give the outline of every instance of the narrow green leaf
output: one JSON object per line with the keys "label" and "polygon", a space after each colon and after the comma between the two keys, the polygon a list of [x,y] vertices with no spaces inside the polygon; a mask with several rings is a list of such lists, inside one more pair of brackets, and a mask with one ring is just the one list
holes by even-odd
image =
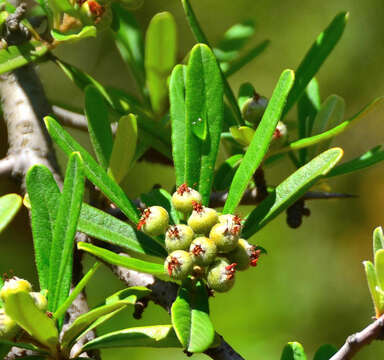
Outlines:
{"label": "narrow green leaf", "polygon": [[288,97],[286,105],[284,109],[283,116],[287,113],[294,104],[302,95],[308,84],[318,71],[341,37],[343,33],[348,17],[348,13],[342,12],[336,16],[327,28],[319,35],[299,66],[296,72],[296,80]]}
{"label": "narrow green leaf", "polygon": [[130,328],[109,333],[96,338],[85,344],[81,351],[84,351],[95,349],[121,347],[141,347],[158,348],[181,347],[180,343],[177,338],[172,325],[160,325],[156,326],[153,326]]}
{"label": "narrow green leaf", "polygon": [[31,205],[31,221],[36,264],[39,278],[40,289],[48,289],[49,285],[50,253],[54,228],[60,196],[60,191],[49,169],[41,165],[36,165],[29,169],[26,178],[27,189]]}
{"label": "narrow green leaf", "polygon": [[94,86],[90,85],[85,88],[85,114],[87,119],[89,136],[98,161],[103,168],[107,169],[112,152],[113,140],[112,132],[110,122],[108,116],[108,109],[103,97],[97,89]]}
{"label": "narrow green leaf", "polygon": [[6,226],[10,223],[20,209],[22,203],[22,199],[19,195],[15,194],[6,194],[8,195],[1,196],[0,199],[0,233],[4,230]]}
{"label": "narrow green leaf", "polygon": [[64,43],[73,43],[86,38],[91,37],[96,37],[97,31],[96,27],[92,25],[88,25],[90,26],[85,26],[79,30],[75,32],[65,33],[63,33],[56,29],[52,29],[51,32],[52,37],[59,42]]}
{"label": "narrow green leaf", "polygon": [[178,214],[173,205],[171,200],[172,196],[164,189],[154,189],[149,192],[140,196],[142,201],[146,204],[147,207],[157,205],[161,206],[166,209],[170,216],[170,220],[172,224],[179,224],[180,220]]}
{"label": "narrow green leaf", "polygon": [[167,12],[163,12],[155,15],[151,20],[148,26],[145,43],[145,67],[147,79],[147,85],[149,92],[152,108],[155,114],[163,114],[167,108],[168,96],[168,92],[167,79],[176,63],[177,49],[177,30],[175,20],[171,13]]}
{"label": "narrow green leaf", "polygon": [[135,232],[133,228],[128,224],[104,212],[85,203],[83,203],[81,210],[78,226],[78,230],[90,236],[138,253],[164,258],[167,254],[165,250],[160,244],[150,237],[142,232]]}
{"label": "narrow green leaf", "polygon": [[304,349],[300,343],[296,342],[289,342],[284,348],[282,353],[281,360],[307,360],[306,353],[305,355]]}
{"label": "narrow green leaf", "polygon": [[384,236],[382,227],[377,227],[373,232],[373,254],[375,254],[378,250],[383,249],[384,249]]}
{"label": "narrow green leaf", "polygon": [[259,230],[270,221],[286,209],[302,196],[318,180],[326,175],[336,164],[341,158],[343,154],[343,150],[339,148],[333,148],[321,154],[316,157],[304,166],[300,168],[275,188],[271,194],[250,213],[244,225],[243,236],[247,239]]}
{"label": "narrow green leaf", "polygon": [[179,186],[185,181],[186,143],[186,123],[185,94],[186,66],[182,65],[176,65],[172,73],[170,81],[170,112],[172,128],[172,152],[176,176],[176,185]]}
{"label": "narrow green leaf", "polygon": [[123,59],[129,66],[134,77],[140,88],[142,93],[144,92],[145,84],[144,55],[144,43],[142,33],[138,23],[133,15],[123,7],[123,5],[117,2],[113,2],[111,6],[113,13],[113,20],[112,27],[114,34],[117,47]]}
{"label": "narrow green leaf", "polygon": [[320,347],[315,354],[313,360],[328,360],[337,352],[337,348],[335,346],[328,344],[327,344],[320,346]]}
{"label": "narrow green leaf", "polygon": [[331,177],[338,176],[346,174],[360,170],[371,166],[384,160],[384,149],[383,145],[378,145],[370,150],[359,157],[349,161],[337,166],[331,170],[327,177]]}
{"label": "narrow green leaf", "polygon": [[143,286],[135,286],[133,287],[129,287],[121,290],[117,292],[106,298],[105,303],[106,304],[110,304],[121,300],[130,301],[131,304],[135,304],[137,300],[147,296],[151,294],[151,290]]}
{"label": "narrow green leaf", "polygon": [[58,331],[53,319],[49,318],[46,313],[38,309],[29,293],[25,290],[21,290],[14,290],[8,293],[4,300],[4,307],[7,314],[32,337],[41,344],[49,348],[54,355],[57,352],[58,338]]}
{"label": "narrow green leaf", "polygon": [[82,291],[100,266],[100,265],[101,264],[96,262],[91,268],[82,278],[77,284],[76,286],[71,292],[64,302],[56,311],[53,316],[53,317],[57,319],[62,317],[73,302]]}
{"label": "narrow green leaf", "polygon": [[72,254],[74,246],[74,240],[84,192],[85,184],[84,170],[83,161],[78,153],[72,153],[69,158],[64,183],[63,190],[58,207],[56,220],[54,226],[50,253],[49,270],[49,284],[48,288],[49,294],[48,302],[50,311],[55,312],[60,305],[64,302],[68,295],[70,288],[72,276]]}
{"label": "narrow green leaf", "polygon": [[[187,69],[186,92],[186,137],[185,141],[186,155],[186,173],[185,177],[186,183],[190,186],[194,186],[195,182],[199,184],[199,190],[203,199],[203,204],[208,205],[213,180],[213,176],[222,128],[224,112],[223,99],[223,86],[219,69],[215,58],[212,52],[208,46],[202,44],[198,44],[192,49]],[[199,126],[198,123],[205,123],[207,128],[206,137],[198,136],[193,128]]]}
{"label": "narrow green leaf", "polygon": [[120,118],[114,140],[113,145],[112,153],[109,164],[109,171],[117,183],[121,183],[131,168],[136,149],[138,134],[137,123],[137,119],[135,115],[131,114],[130,115],[124,116]]}
{"label": "narrow green leaf", "polygon": [[111,251],[98,247],[94,245],[82,242],[79,242],[77,245],[78,249],[85,251],[100,259],[113,265],[125,267],[130,269],[152,274],[159,275],[164,275],[164,266],[161,264],[154,263],[137,259],[136,258],[119,255]]}
{"label": "narrow green leaf", "polygon": [[46,46],[39,42],[35,41],[31,41],[17,46],[10,46],[6,48],[0,50],[0,74],[14,70],[31,62],[35,61],[39,59],[47,53],[48,49]]}
{"label": "narrow green leaf", "polygon": [[223,191],[229,188],[236,170],[240,163],[243,157],[243,154],[236,154],[225,160],[225,161],[219,168],[215,173],[214,182],[213,186],[215,190]]}
{"label": "narrow green leaf", "polygon": [[253,174],[259,166],[268,150],[271,139],[281,115],[286,99],[294,81],[294,73],[290,70],[285,70],[280,77],[260,123],[239,167],[235,174],[223,211],[225,213],[233,213],[240,201],[244,193]]}
{"label": "narrow green leaf", "polygon": [[78,151],[84,160],[84,170],[87,177],[92,182],[115,204],[117,205],[132,222],[137,223],[139,219],[139,215],[137,210],[133,203],[127,198],[124,192],[107,174],[86,150],[80,145],[63,129],[53,117],[48,116],[44,118],[48,131],[52,138],[68,156],[70,154],[74,151]]}
{"label": "narrow green leaf", "polygon": [[383,309],[381,300],[382,296],[378,293],[377,289],[379,286],[377,277],[375,267],[370,261],[364,261],[363,263],[366,275],[368,286],[374,306],[376,314],[377,315],[381,313]]}
{"label": "narrow green leaf", "polygon": [[184,347],[190,352],[196,353],[205,351],[213,342],[215,334],[214,328],[209,316],[208,294],[204,284],[199,281],[193,286],[192,281],[188,278],[179,289],[178,295],[172,306],[171,311],[172,323],[178,338]]}
{"label": "narrow green leaf", "polygon": [[381,289],[384,290],[384,249],[381,249],[375,252],[375,260],[374,265],[375,263],[375,268],[377,279],[378,284]]}
{"label": "narrow green leaf", "polygon": [[11,347],[15,346],[16,347],[23,349],[31,350],[37,352],[46,353],[46,350],[43,350],[38,347],[35,345],[30,343],[18,342],[11,341],[2,338],[1,340],[0,338],[0,348],[2,344],[3,345],[8,345]]}

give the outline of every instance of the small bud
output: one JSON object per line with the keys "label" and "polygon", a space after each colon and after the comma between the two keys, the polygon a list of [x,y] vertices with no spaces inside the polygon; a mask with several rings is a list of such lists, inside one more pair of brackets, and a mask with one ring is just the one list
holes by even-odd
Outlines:
{"label": "small bud", "polygon": [[2,308],[0,308],[0,339],[2,339],[13,340],[16,336],[20,329],[16,322],[11,318],[7,315],[5,314],[5,310]]}
{"label": "small bud", "polygon": [[250,244],[244,239],[240,239],[236,248],[231,252],[226,255],[230,261],[238,263],[236,269],[241,271],[249,268],[249,266],[257,266],[258,260],[262,250],[258,250],[255,246]]}
{"label": "small bud", "polygon": [[194,202],[193,205],[194,210],[188,220],[188,225],[193,229],[196,234],[208,234],[211,229],[218,221],[218,215],[215,209],[205,207],[199,203]]}
{"label": "small bud", "polygon": [[207,282],[209,287],[213,290],[219,292],[227,292],[233,287],[235,279],[236,263],[230,263],[227,259],[223,258],[219,258],[212,264],[208,270],[207,277]]}
{"label": "small bud", "polygon": [[137,230],[143,230],[143,232],[151,236],[157,236],[165,233],[166,229],[168,228],[169,222],[169,215],[167,211],[163,207],[157,206],[151,206],[153,207],[146,208],[143,212],[142,216],[137,226]]}
{"label": "small bud", "polygon": [[193,202],[201,203],[202,198],[199,192],[189,187],[185,184],[181,184],[172,196],[172,203],[175,209],[185,214],[191,213],[193,209]]}
{"label": "small bud", "polygon": [[288,133],[286,125],[281,121],[279,121],[273,135],[272,140],[270,145],[270,149],[275,150],[277,150],[283,146],[284,146],[287,141]]}
{"label": "small bud", "polygon": [[98,2],[99,1],[92,0],[88,0],[86,1],[80,1],[81,6],[80,9],[80,13],[82,22],[86,25],[94,25],[94,24],[99,22],[105,11],[105,7]]}
{"label": "small bud", "polygon": [[47,299],[44,295],[39,292],[31,292],[30,295],[34,301],[35,305],[42,311],[45,312],[48,308],[48,304]]}
{"label": "small bud", "polygon": [[32,290],[32,285],[27,281],[23,279],[21,279],[17,277],[13,277],[12,279],[6,280],[0,292],[0,296],[3,301],[5,302],[8,296],[13,294],[14,293],[21,291],[31,292]]}
{"label": "small bud", "polygon": [[241,223],[235,222],[230,218],[225,222],[219,223],[214,226],[211,230],[209,236],[215,243],[218,250],[218,252],[226,253],[231,251],[237,246],[241,231]]}
{"label": "small bud", "polygon": [[194,239],[191,244],[189,250],[192,257],[194,264],[201,266],[207,266],[213,262],[217,254],[217,249],[214,241],[206,237],[199,237]]}
{"label": "small bud", "polygon": [[256,93],[255,93],[253,97],[249,98],[244,104],[241,110],[242,112],[243,118],[247,121],[253,124],[258,125],[261,120],[262,117],[268,104],[268,100],[267,98]]}
{"label": "small bud", "polygon": [[176,250],[188,250],[189,247],[193,239],[194,235],[192,228],[188,226],[183,224],[178,224],[180,225],[170,226],[166,234],[165,240],[165,244],[168,254]]}
{"label": "small bud", "polygon": [[164,269],[168,274],[171,277],[178,280],[181,280],[185,278],[192,272],[193,266],[192,258],[188,252],[181,250],[176,250],[169,255],[166,259],[164,265]]}

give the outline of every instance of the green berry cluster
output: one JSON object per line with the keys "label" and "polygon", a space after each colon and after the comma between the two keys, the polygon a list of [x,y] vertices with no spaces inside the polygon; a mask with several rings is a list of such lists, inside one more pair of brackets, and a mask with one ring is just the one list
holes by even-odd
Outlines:
{"label": "green berry cluster", "polygon": [[169,254],[164,263],[164,270],[172,279],[182,280],[190,276],[199,277],[205,279],[209,288],[218,292],[225,292],[232,288],[234,283],[236,270],[245,270],[252,266],[256,267],[261,251],[241,238],[242,222],[238,216],[229,214],[219,215],[214,209],[203,206],[201,196],[199,192],[183,184],[176,191],[172,196],[172,203],[175,209],[185,215],[187,224],[169,225],[169,215],[165,209],[159,206],[153,206],[144,210],[137,228],[152,236],[165,235],[165,246]]}

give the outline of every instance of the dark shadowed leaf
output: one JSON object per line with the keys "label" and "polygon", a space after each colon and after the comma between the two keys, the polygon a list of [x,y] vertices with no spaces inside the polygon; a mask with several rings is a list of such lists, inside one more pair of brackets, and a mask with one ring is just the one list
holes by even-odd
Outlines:
{"label": "dark shadowed leaf", "polygon": [[335,346],[328,344],[327,344],[320,346],[320,347],[315,354],[313,360],[328,360],[337,352],[337,348]]}

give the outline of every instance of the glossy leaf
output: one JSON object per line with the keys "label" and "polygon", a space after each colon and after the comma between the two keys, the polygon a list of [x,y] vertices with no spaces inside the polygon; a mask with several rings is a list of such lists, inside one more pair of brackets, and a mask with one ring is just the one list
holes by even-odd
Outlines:
{"label": "glossy leaf", "polygon": [[337,348],[335,346],[327,344],[321,346],[320,347],[315,354],[313,360],[328,360],[337,352]]}
{"label": "glossy leaf", "polygon": [[373,254],[375,254],[378,250],[383,249],[384,249],[384,236],[382,227],[377,227],[373,232]]}
{"label": "glossy leaf", "polygon": [[233,214],[244,193],[252,176],[261,163],[268,150],[272,137],[274,131],[282,113],[286,98],[294,82],[294,73],[290,70],[285,70],[280,77],[260,123],[239,167],[235,174],[233,181],[230,188],[223,212]]}
{"label": "glossy leaf", "polygon": [[141,200],[145,203],[147,207],[156,205],[161,206],[166,209],[170,216],[170,220],[172,224],[179,224],[180,222],[178,214],[173,205],[171,199],[171,195],[164,189],[152,189],[149,193],[140,195]]}
{"label": "glossy leaf", "polygon": [[57,350],[56,347],[58,344],[58,331],[54,320],[48,317],[45,312],[38,309],[28,291],[19,289],[8,293],[4,300],[4,307],[7,314],[30,335],[41,344],[47,347],[55,354]]}
{"label": "glossy leaf", "polygon": [[371,166],[384,160],[384,147],[381,145],[379,145],[370,150],[359,157],[344,163],[335,167],[326,177],[331,177],[338,176],[351,173]]}
{"label": "glossy leaf", "polygon": [[115,181],[120,184],[131,168],[135,153],[138,135],[137,123],[137,119],[135,115],[131,114],[130,115],[124,116],[120,118],[114,140],[112,152],[109,164],[109,171],[112,175]]}
{"label": "glossy leaf", "polygon": [[173,70],[170,81],[170,112],[172,128],[172,153],[176,176],[176,185],[179,186],[185,182],[186,147],[186,124],[185,120],[186,116],[185,101],[185,90],[186,70],[186,66],[182,65],[177,65]]}
{"label": "glossy leaf", "polygon": [[39,59],[47,53],[48,49],[46,46],[41,43],[36,41],[25,43],[17,46],[13,45],[6,48],[0,49],[0,74],[2,74],[14,70],[31,62],[35,61]]}
{"label": "glossy leaf", "polygon": [[384,302],[380,299],[382,299],[382,296],[378,293],[377,289],[379,286],[377,277],[375,267],[370,261],[364,261],[363,263],[366,275],[368,286],[374,306],[376,314],[380,316],[381,312],[382,314],[384,310]]}
{"label": "glossy leaf", "polygon": [[130,200],[126,196],[124,192],[107,174],[88,152],[71,137],[58,123],[53,117],[48,116],[44,118],[48,131],[52,138],[67,155],[68,155],[74,151],[78,151],[84,160],[84,170],[87,177],[92,182],[114,203],[115,203],[132,222],[137,223],[139,219],[139,216],[136,208]]}
{"label": "glossy leaf", "polygon": [[283,116],[287,113],[294,104],[302,95],[308,84],[318,71],[341,37],[343,33],[348,17],[348,13],[342,12],[336,16],[326,29],[320,34],[302,61],[296,71],[296,77],[295,82],[289,95],[287,101],[284,111]]}
{"label": "glossy leaf", "polygon": [[98,258],[113,265],[125,267],[134,270],[157,275],[164,275],[164,268],[163,264],[159,264],[138,259],[131,257],[120,255],[113,252],[94,245],[82,242],[79,242],[77,245],[78,249],[85,251]]}
{"label": "glossy leaf", "polygon": [[281,360],[307,360],[306,353],[305,355],[304,349],[300,343],[296,342],[289,342],[284,348],[282,353]]}
{"label": "glossy leaf", "polygon": [[243,236],[248,238],[258,231],[265,225],[286,209],[307,192],[310,187],[317,181],[328,173],[342,157],[343,153],[342,149],[338,148],[333,148],[319,155],[304,166],[300,168],[275,188],[272,193],[249,214],[244,225]]}
{"label": "glossy leaf", "polygon": [[[203,204],[208,205],[213,179],[213,175],[220,141],[220,137],[222,129],[224,110],[223,99],[223,86],[219,68],[216,60],[212,52],[207,45],[199,44],[192,49],[187,69],[186,90],[186,136],[185,140],[186,154],[186,173],[185,178],[186,182],[189,186],[193,186],[197,182],[199,191],[202,194]],[[200,136],[194,127],[198,127],[197,123],[206,123],[206,136]]]}
{"label": "glossy leaf", "polygon": [[90,85],[85,88],[85,114],[87,119],[89,136],[99,164],[105,169],[107,169],[112,152],[113,140],[111,125],[108,116],[108,109],[103,97],[97,89],[94,86]]}
{"label": "glossy leaf", "polygon": [[48,289],[49,285],[50,252],[58,206],[60,199],[60,191],[49,169],[41,165],[35,165],[29,169],[26,178],[27,189],[31,205],[31,220],[35,258],[38,274],[40,286],[41,289]]}
{"label": "glossy leaf", "polygon": [[0,199],[0,233],[4,230],[7,225],[9,224],[18,212],[20,208],[22,203],[22,199],[19,195],[15,194],[6,194],[8,195],[1,196]]}
{"label": "glossy leaf", "polygon": [[207,291],[205,285],[199,281],[194,286],[189,278],[183,282],[179,290],[178,295],[172,306],[171,311],[172,323],[178,338],[184,347],[190,352],[202,352],[211,346],[214,340],[215,333],[214,328],[209,316],[209,308]]}
{"label": "glossy leaf", "polygon": [[213,186],[215,190],[221,190],[223,191],[229,188],[236,170],[238,167],[243,157],[243,154],[236,154],[225,160],[225,161],[219,168],[215,173],[214,182]]}
{"label": "glossy leaf", "polygon": [[84,193],[85,181],[83,161],[78,153],[74,153],[69,156],[62,194],[58,206],[57,215],[54,226],[50,253],[49,270],[49,284],[48,288],[49,294],[48,301],[49,309],[54,312],[64,302],[68,295],[70,288],[72,277],[72,271],[67,269],[72,267],[73,258],[74,238],[76,233],[77,225]]}
{"label": "glossy leaf", "polygon": [[155,15],[151,20],[148,26],[145,42],[145,65],[147,85],[151,102],[152,108],[155,114],[163,114],[167,108],[168,92],[167,79],[176,63],[177,47],[177,30],[175,20],[171,13],[167,12],[163,12]]}
{"label": "glossy leaf", "polygon": [[81,350],[84,351],[95,349],[121,347],[141,347],[158,348],[181,347],[181,345],[177,338],[172,326],[173,325],[159,325],[157,326],[151,326],[131,328],[111,332],[96,338],[87,343]]}
{"label": "glossy leaf", "polygon": [[95,26],[89,25],[91,26],[85,26],[78,31],[79,32],[67,33],[63,33],[56,29],[52,29],[51,32],[52,37],[57,41],[63,43],[72,43],[90,37],[96,37],[97,31]]}

